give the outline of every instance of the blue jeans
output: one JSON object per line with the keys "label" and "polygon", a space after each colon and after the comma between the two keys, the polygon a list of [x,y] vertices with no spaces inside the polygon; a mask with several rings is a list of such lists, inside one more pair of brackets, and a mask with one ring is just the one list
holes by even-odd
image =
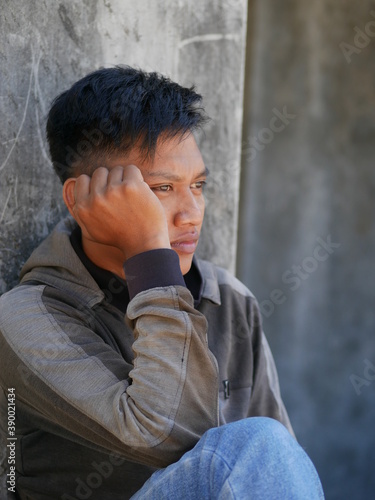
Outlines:
{"label": "blue jeans", "polygon": [[154,473],[141,489],[133,496],[132,500],[156,499],[165,500],[183,500],[218,499],[223,500],[240,499],[263,500],[309,500],[324,499],[322,487],[317,473],[311,461],[304,451],[282,424],[272,419],[264,417],[253,417],[208,430],[193,449],[188,452],[177,462]]}

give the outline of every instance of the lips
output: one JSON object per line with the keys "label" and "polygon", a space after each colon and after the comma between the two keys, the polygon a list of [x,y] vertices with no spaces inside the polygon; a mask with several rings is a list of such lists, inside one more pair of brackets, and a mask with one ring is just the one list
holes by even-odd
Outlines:
{"label": "lips", "polygon": [[198,243],[199,237],[198,233],[194,232],[195,233],[187,233],[181,236],[175,240],[171,242],[171,248],[175,250],[178,253],[190,254],[194,253],[197,247]]}

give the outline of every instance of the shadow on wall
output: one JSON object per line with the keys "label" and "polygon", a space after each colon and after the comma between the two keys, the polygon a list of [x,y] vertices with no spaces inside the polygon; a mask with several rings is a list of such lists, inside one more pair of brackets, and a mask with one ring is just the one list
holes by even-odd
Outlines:
{"label": "shadow on wall", "polygon": [[[375,348],[373,337],[375,327],[375,283],[374,249],[375,177],[373,168],[375,119],[374,77],[375,73],[375,4],[368,0],[355,5],[349,0],[339,2],[296,0],[280,5],[269,0],[253,0],[249,5],[246,73],[237,274],[257,296],[263,315],[264,327],[278,366],[282,393],[297,436],[317,466],[328,500],[347,498],[366,499],[372,497],[374,489],[375,435],[372,431],[374,410]],[[275,108],[287,119],[276,121]]]}

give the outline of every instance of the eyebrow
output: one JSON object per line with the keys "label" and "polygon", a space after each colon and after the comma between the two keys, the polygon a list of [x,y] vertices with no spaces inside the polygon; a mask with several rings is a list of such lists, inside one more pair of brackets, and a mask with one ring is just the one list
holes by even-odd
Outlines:
{"label": "eyebrow", "polygon": [[[152,172],[147,172],[147,176],[152,177],[159,177],[164,179],[173,181],[178,182],[183,180],[184,179],[180,176],[176,174],[172,173],[168,171],[150,171]],[[195,179],[206,176],[208,176],[209,172],[208,168],[206,166],[199,174],[195,176]]]}

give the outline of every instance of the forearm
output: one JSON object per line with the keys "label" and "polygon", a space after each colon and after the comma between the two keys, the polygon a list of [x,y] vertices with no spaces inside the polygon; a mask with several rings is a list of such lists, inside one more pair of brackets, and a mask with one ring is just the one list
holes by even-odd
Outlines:
{"label": "forearm", "polygon": [[1,317],[2,386],[15,385],[18,400],[24,402],[44,419],[49,430],[64,434],[64,430],[97,447],[120,453],[129,459],[152,465],[163,466],[176,459],[197,441],[205,430],[217,424],[217,383],[216,364],[206,344],[206,319],[192,307],[192,298],[188,290],[181,286],[147,290],[137,295],[128,307],[136,339],[134,343],[135,356],[134,369],[92,330],[92,326],[82,323],[82,312],[73,308],[63,311],[52,295],[43,294],[43,287],[32,286],[13,291],[4,301]]}
{"label": "forearm", "polygon": [[[155,446],[167,440],[166,446],[178,447],[181,440],[189,447],[207,429],[218,425],[218,388],[216,360],[207,347],[205,318],[194,309],[190,293],[184,287],[170,287],[162,289],[158,288],[140,294],[130,303],[127,315],[133,321],[136,340],[133,345],[135,356],[134,369],[129,373],[132,383],[127,390],[128,406],[131,418],[136,414],[141,416],[134,423],[137,427],[141,418],[145,429],[138,434],[136,446]],[[147,435],[143,443],[138,437]]]}

